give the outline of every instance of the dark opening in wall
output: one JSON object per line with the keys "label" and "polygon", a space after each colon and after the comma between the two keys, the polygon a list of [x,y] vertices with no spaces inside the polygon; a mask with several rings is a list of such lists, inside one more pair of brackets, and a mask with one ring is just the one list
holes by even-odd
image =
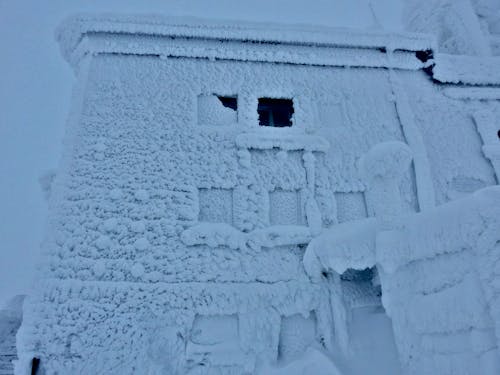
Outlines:
{"label": "dark opening in wall", "polygon": [[340,275],[341,282],[346,282],[353,286],[356,285],[356,288],[358,291],[359,296],[375,296],[380,297],[382,293],[377,269],[375,267],[371,268],[367,268],[363,270],[348,269],[344,273]]}
{"label": "dark opening in wall", "polygon": [[418,59],[424,63],[433,58],[433,54],[432,50],[425,50],[421,51],[416,51],[415,54]]}
{"label": "dark opening in wall", "polygon": [[263,98],[259,98],[258,103],[259,125],[263,126],[280,127],[287,127],[292,126],[292,116],[294,112],[293,103],[292,99],[281,99]]}
{"label": "dark opening in wall", "polygon": [[346,281],[370,281],[373,279],[374,275],[374,269],[372,268],[366,268],[363,270],[348,269],[342,274],[341,275],[341,280]]}
{"label": "dark opening in wall", "polygon": [[498,138],[500,139],[500,130],[498,130],[497,133]]}
{"label": "dark opening in wall", "polygon": [[237,98],[235,97],[230,97],[218,96],[218,98],[224,106],[225,107],[229,108],[235,111],[237,110]]}

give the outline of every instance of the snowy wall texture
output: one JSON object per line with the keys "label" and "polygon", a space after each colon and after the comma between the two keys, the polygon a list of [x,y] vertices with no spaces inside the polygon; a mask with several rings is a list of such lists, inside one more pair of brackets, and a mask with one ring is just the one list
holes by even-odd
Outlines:
{"label": "snowy wall texture", "polygon": [[[333,229],[311,242],[306,257],[306,264],[313,275],[323,268],[341,273],[349,268],[362,269],[377,264],[381,280],[384,306],[392,319],[395,337],[404,373],[413,374],[433,373],[448,374],[497,374],[500,368],[500,359],[498,349],[498,301],[497,281],[498,276],[499,210],[500,189],[496,188],[482,189],[471,197],[461,199],[424,213],[394,220],[388,217],[351,226],[351,232]],[[361,244],[367,244],[362,260],[353,252]],[[321,266],[312,266],[316,258]]]}
{"label": "snowy wall texture", "polygon": [[304,259],[308,273],[318,281],[320,273],[330,269],[340,274],[349,269],[361,269],[377,266],[382,288],[383,305],[391,318],[403,372],[410,374],[434,373],[447,374],[497,374],[500,368],[498,333],[497,271],[500,221],[500,189],[496,187],[479,190],[472,195],[418,214],[404,215],[394,205],[388,206],[379,203],[389,196],[394,196],[392,188],[398,175],[411,160],[402,144],[386,143],[375,147],[364,157],[362,164],[368,184],[367,203],[374,208],[377,217],[358,221],[346,227],[332,227],[310,243]]}
{"label": "snowy wall texture", "polygon": [[476,56],[500,56],[500,4],[495,0],[433,0],[425,2],[413,0],[406,0],[403,22],[408,30],[430,34],[436,38],[439,48],[439,52],[450,54]]}
{"label": "snowy wall texture", "polygon": [[[85,18],[73,20],[61,35],[63,51],[78,74],[61,166],[54,180],[50,198],[51,213],[37,293],[27,298],[23,325],[19,334],[17,374],[27,374],[30,359],[37,355],[48,374],[94,374],[173,373],[253,374],[260,364],[292,357],[312,340],[329,351],[341,341],[331,306],[337,303],[328,283],[312,280],[303,267],[304,247],[326,227],[354,228],[351,222],[373,216],[414,214],[497,182],[494,167],[482,154],[486,141],[480,137],[471,112],[491,110],[492,104],[458,101],[443,94],[420,69],[428,66],[414,55],[433,47],[425,37],[304,30],[296,32],[261,26],[196,26],[192,24]],[[374,188],[360,167],[359,159],[379,144],[389,142],[396,150],[404,167],[386,190],[382,179],[377,204],[368,196]],[[259,127],[258,98],[292,98],[294,110],[291,128]],[[435,332],[424,327],[404,325],[399,319],[404,311],[394,317],[396,332],[412,342]],[[397,341],[403,364],[412,372],[408,355],[414,350]],[[237,110],[225,107],[217,97],[236,98]],[[412,272],[400,269],[397,274],[410,283]],[[399,296],[392,287],[385,287],[390,299]]]}
{"label": "snowy wall texture", "polygon": [[480,22],[474,10],[473,4],[468,0],[432,0],[424,3],[416,0],[407,0],[404,19],[408,29],[413,31],[431,34],[436,37],[439,47],[439,52],[462,55],[477,55],[486,56],[491,54],[491,49],[487,37],[482,30]]}

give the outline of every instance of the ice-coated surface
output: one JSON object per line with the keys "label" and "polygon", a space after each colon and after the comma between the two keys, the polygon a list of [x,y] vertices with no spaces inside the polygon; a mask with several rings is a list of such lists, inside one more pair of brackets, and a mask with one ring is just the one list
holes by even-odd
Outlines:
{"label": "ice-coated surface", "polygon": [[483,32],[480,21],[476,15],[471,1],[457,0],[431,0],[424,2],[417,0],[407,0],[405,3],[404,22],[409,30],[416,32],[423,32],[434,35],[437,41],[438,48],[440,52],[460,55],[475,55],[486,56],[490,54],[490,47],[487,39],[487,35]]}
{"label": "ice-coated surface", "polygon": [[[369,362],[377,349],[388,355],[388,367],[409,374],[497,374],[499,326],[498,255],[498,188],[486,188],[498,184],[499,152],[493,136],[500,112],[498,101],[461,99],[429,78],[468,76],[475,60],[462,59],[465,68],[431,58],[434,46],[430,38],[419,35],[388,35],[384,33],[215,23],[189,20],[104,16],[81,16],[67,22],[58,35],[67,58],[76,68],[77,80],[61,166],[50,185],[51,216],[36,292],[26,300],[24,321],[18,335],[17,375],[27,375],[31,358],[38,355],[47,374],[254,374],[269,367],[268,373],[338,373],[356,374],[356,352]],[[293,99],[294,112],[291,128],[259,127],[257,104],[262,97]],[[377,278],[349,285],[339,274],[375,267]],[[481,67],[481,73],[449,83],[489,85],[497,84],[496,71],[489,76]],[[370,318],[376,323],[385,350],[378,349],[375,337],[361,337]],[[224,107],[216,96],[237,98],[237,111]],[[477,99],[491,99],[491,86],[485,91],[474,91]],[[293,360],[298,351],[305,351],[303,359]],[[332,359],[322,351],[339,355]],[[374,308],[373,314],[360,309]]]}
{"label": "ice-coated surface", "polygon": [[433,77],[439,81],[445,83],[460,83],[474,85],[500,85],[500,70],[498,67],[500,64],[500,57],[483,57],[457,56],[442,54],[436,55],[436,66],[433,71]]}
{"label": "ice-coated surface", "polygon": [[[391,221],[397,228],[389,230],[387,221],[364,220],[347,231],[338,226],[331,229],[311,242],[306,253],[305,264],[309,273],[318,273],[325,269],[333,269],[340,274],[349,268],[362,269],[376,265],[380,272],[384,305],[394,325],[394,332],[404,373],[419,374],[437,371],[444,374],[472,374],[478,371],[485,374],[494,374],[498,371],[500,363],[498,355],[498,303],[499,293],[495,280],[498,276],[497,264],[500,223],[500,189],[495,187],[478,191],[470,197],[455,201],[426,212]],[[371,245],[362,247],[363,241]]]}
{"label": "ice-coated surface", "polygon": [[81,14],[67,19],[58,30],[57,35],[64,56],[69,59],[81,39],[87,35],[97,33],[132,34],[156,36],[174,36],[178,38],[197,38],[213,40],[228,40],[299,44],[309,43],[318,46],[324,45],[329,46],[371,48],[391,47],[410,51],[430,49],[434,46],[431,39],[424,35],[412,33],[403,33],[399,35],[373,30],[369,31],[345,29],[335,29],[324,27],[300,25],[301,26],[275,25],[266,23],[234,22],[189,18],[171,18],[163,16],[145,16],[103,15]]}

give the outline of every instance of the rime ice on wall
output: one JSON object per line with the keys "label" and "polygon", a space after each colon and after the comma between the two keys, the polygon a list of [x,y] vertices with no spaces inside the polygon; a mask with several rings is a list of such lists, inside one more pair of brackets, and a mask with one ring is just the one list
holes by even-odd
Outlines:
{"label": "rime ice on wall", "polygon": [[489,38],[491,49],[493,55],[500,55],[500,5],[494,0],[471,0],[479,20],[481,28],[485,36]]}
{"label": "rime ice on wall", "polygon": [[[307,29],[296,31],[258,25],[212,24],[153,19],[79,17],[69,22],[59,36],[65,56],[75,66],[78,78],[62,164],[52,185],[50,230],[44,245],[45,257],[37,293],[26,301],[25,320],[19,334],[18,375],[26,375],[31,358],[38,355],[47,373],[95,374],[169,373],[252,374],[265,364],[285,363],[310,345],[330,351],[339,344],[349,356],[351,308],[374,304],[381,308],[377,273],[371,268],[370,279],[320,274],[324,264],[340,273],[347,268],[362,269],[376,265],[379,228],[396,236],[421,225],[407,217],[497,182],[496,166],[482,155],[490,141],[477,133],[478,111],[487,111],[495,119],[499,112],[496,104],[451,98],[432,83],[421,69],[430,67],[435,61],[423,62],[417,57],[433,48],[433,43],[423,36]],[[412,344],[435,332],[419,320],[412,327],[399,319],[406,313],[389,300],[405,301],[383,269],[380,273],[384,304],[393,321],[402,364],[410,374],[420,363],[410,361],[404,337]],[[292,99],[294,110],[291,128],[259,127],[258,98]],[[410,260],[404,259],[390,270],[408,284],[405,268]],[[329,226],[335,235],[324,243],[319,235]],[[434,361],[428,367],[441,375],[444,362]],[[408,301],[419,301],[420,292],[410,288]],[[315,251],[304,254],[304,248],[314,237]],[[331,247],[346,257],[331,258]],[[412,246],[412,257],[426,250]],[[317,358],[317,352],[310,348],[306,358]],[[441,263],[426,259],[431,270]],[[495,302],[495,289],[485,296]],[[416,358],[428,358],[419,351]]]}
{"label": "rime ice on wall", "polygon": [[412,0],[407,0],[405,6],[404,22],[408,30],[430,34],[434,35],[439,46],[439,51],[444,53],[458,55],[479,56],[500,55],[500,4],[495,0],[434,0],[423,2]]}
{"label": "rime ice on wall", "polygon": [[[311,242],[305,256],[305,265],[311,277],[331,268],[339,274],[350,268],[361,269],[377,265],[381,280],[384,306],[391,318],[403,372],[409,374],[437,373],[444,374],[496,374],[500,369],[497,300],[496,281],[499,272],[493,264],[497,264],[500,223],[500,191],[498,187],[481,190],[468,197],[419,214],[397,217],[398,213],[377,203],[384,200],[384,195],[391,195],[391,178],[384,179],[385,189],[380,189],[373,182],[375,177],[380,175],[373,166],[383,161],[374,150],[364,159],[373,167],[366,169],[370,196],[374,196],[368,202],[375,210],[379,219],[366,219],[350,225],[348,230],[334,227]],[[385,154],[395,156],[387,143],[379,147]],[[389,169],[384,161],[383,169]]]}
{"label": "rime ice on wall", "polygon": [[437,40],[440,52],[461,55],[475,55],[486,56],[491,54],[490,46],[487,39],[482,31],[480,23],[474,11],[472,3],[468,0],[432,0],[424,3],[417,0],[407,0],[405,6],[405,12],[404,19],[407,29],[416,32],[420,32],[434,35]]}

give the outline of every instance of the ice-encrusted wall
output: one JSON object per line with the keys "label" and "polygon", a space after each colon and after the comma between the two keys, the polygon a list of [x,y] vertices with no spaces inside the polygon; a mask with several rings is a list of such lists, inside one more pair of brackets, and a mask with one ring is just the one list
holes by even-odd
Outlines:
{"label": "ice-encrusted wall", "polygon": [[[488,122],[494,127],[500,108],[500,104],[495,101],[483,101],[459,100],[449,97],[434,84],[421,75],[409,74],[403,72],[398,75],[404,83],[405,91],[412,104],[412,113],[418,126],[425,145],[425,151],[428,156],[437,205],[463,197],[477,190],[497,183],[497,176],[494,169],[482,151],[483,141],[480,136],[480,132],[474,120],[475,113],[484,110],[492,114]],[[499,138],[492,133],[489,137],[490,141],[496,143]]]}
{"label": "ice-encrusted wall", "polygon": [[[326,152],[315,152],[316,187],[325,188],[316,198],[325,220],[335,221],[334,196],[336,192],[359,194],[364,190],[356,165],[357,158],[379,141],[403,139],[392,99],[387,71],[360,69],[349,71],[315,68],[174,59],[163,60],[145,57],[99,56],[92,60],[80,120],[77,125],[67,173],[72,177],[59,181],[60,202],[54,215],[57,228],[54,235],[61,235],[50,252],[57,264],[52,275],[58,278],[74,278],[75,273],[81,280],[147,281],[254,280],[255,267],[242,265],[222,267],[234,252],[229,249],[210,251],[204,246],[188,248],[179,242],[179,233],[206,215],[213,215],[205,221],[214,222],[219,199],[222,212],[232,209],[234,227],[244,231],[269,226],[269,192],[272,198],[278,190],[297,191],[306,187],[306,170],[302,159],[305,151],[249,150],[249,171],[242,167],[235,136],[252,131],[269,133],[257,126],[256,98],[261,95],[293,97],[297,108],[296,129],[278,129],[275,138],[285,135],[304,137],[297,131],[306,126],[316,127],[314,132],[332,145]],[[241,121],[222,128],[197,123],[196,96],[204,92],[239,94]],[[343,122],[318,124],[314,116],[316,98],[332,97],[332,93],[345,95]],[[256,214],[251,218],[247,209],[238,215],[239,200],[249,200],[247,194],[256,194]],[[295,264],[294,258],[285,251],[265,250],[264,257],[284,257],[285,264]],[[289,277],[290,269],[273,270],[268,277],[278,280]],[[103,272],[95,272],[94,262],[99,259],[107,260]],[[130,270],[135,264],[145,267],[144,273],[135,277]],[[310,117],[298,111],[306,99]],[[240,191],[247,178],[252,185],[251,192]],[[315,93],[304,94],[310,85],[315,87]],[[246,227],[241,221],[243,213],[249,222]],[[208,201],[215,207],[211,210],[206,206]],[[232,203],[222,197],[232,197]],[[182,263],[176,260],[182,253]],[[252,255],[247,261],[256,262]],[[214,264],[220,269],[214,273]],[[218,221],[227,222],[222,216]]]}
{"label": "ice-encrusted wall", "polygon": [[[378,207],[398,215],[410,215],[496,183],[496,166],[484,156],[486,140],[478,123],[481,111],[493,107],[486,103],[473,104],[451,98],[429,80],[407,45],[396,53],[363,35],[354,37],[363,47],[323,44],[320,33],[314,45],[267,43],[222,42],[213,36],[186,47],[192,41],[168,37],[169,32],[149,24],[135,37],[135,27],[105,22],[100,25],[109,32],[95,33],[95,25],[69,57],[78,74],[62,163],[52,187],[50,224],[37,293],[27,298],[24,323],[18,336],[20,357],[16,372],[25,375],[32,357],[39,357],[46,373],[78,373],[83,374],[184,373],[204,370],[214,374],[253,374],[257,363],[273,362],[303,350],[304,341],[312,339],[329,350],[342,340],[335,314],[336,294],[329,283],[312,281],[303,264],[305,246],[325,228],[341,224],[350,234],[352,222],[379,215]],[[386,195],[374,205],[359,160],[377,145],[389,142],[390,146],[407,144],[413,158]],[[294,112],[291,128],[260,128],[257,110],[259,97],[293,98]],[[223,106],[217,97],[236,98],[237,111]],[[362,242],[355,250],[364,265]],[[194,27],[188,31],[195,39],[199,30]],[[340,61],[330,62],[332,52]],[[198,58],[206,52],[209,58]]]}
{"label": "ice-encrusted wall", "polygon": [[[460,55],[474,55],[487,56],[491,54],[491,47],[488,39],[487,30],[483,30],[483,26],[475,12],[474,5],[475,1],[467,0],[432,0],[425,3],[414,0],[406,0],[405,9],[403,19],[407,29],[428,34],[432,34],[436,37],[439,47],[439,52]],[[490,16],[495,17],[494,13]]]}
{"label": "ice-encrusted wall", "polygon": [[[244,313],[251,306],[264,325],[269,319],[324,308],[325,292],[309,282],[301,264],[303,250],[296,245],[307,243],[312,234],[308,227],[317,218],[326,225],[350,218],[349,201],[362,205],[364,187],[358,175],[357,158],[379,141],[404,139],[397,117],[387,71],[372,69],[351,70],[236,62],[212,62],[203,60],[104,55],[90,60],[79,119],[71,124],[63,169],[56,179],[52,203],[52,230],[46,244],[45,294],[33,299],[33,320],[54,331],[49,343],[34,330],[29,333],[38,339],[30,345],[31,352],[43,347],[43,356],[47,370],[65,372],[67,368],[85,373],[92,369],[101,372],[116,366],[125,373],[146,357],[134,349],[113,350],[119,342],[109,342],[109,352],[120,356],[119,365],[107,359],[87,363],[82,370],[79,357],[101,358],[103,343],[114,329],[123,332],[123,339],[154,340],[155,334],[142,325],[174,322],[178,330],[187,341],[194,314],[240,314],[240,318],[254,314]],[[238,121],[224,126],[205,124],[198,119],[197,103],[199,94],[213,94],[238,96]],[[261,96],[294,98],[294,124],[291,129],[260,129],[257,120],[257,99]],[[279,234],[285,242],[273,242],[267,233],[259,233],[271,225],[301,225],[305,233],[300,240],[286,239],[294,231],[286,227]],[[247,340],[251,351],[263,350],[268,344],[276,356],[279,328],[269,339]],[[249,136],[236,142],[238,134],[264,134],[271,146],[258,149],[264,143]],[[210,236],[220,232],[219,238],[202,237],[199,232],[203,224],[209,225]],[[329,103],[338,103],[338,112],[328,123]],[[415,186],[406,187],[407,201],[415,200]],[[228,232],[222,223],[234,228],[236,239],[224,239]],[[286,134],[291,144],[280,147],[279,139]],[[90,328],[82,316],[87,316],[95,324]],[[39,315],[52,317],[41,324]],[[148,348],[141,340],[136,346]],[[251,296],[258,292],[260,302]],[[366,215],[361,206],[358,215]],[[190,310],[176,313],[176,308]],[[49,303],[55,297],[59,303]]]}
{"label": "ice-encrusted wall", "polygon": [[[499,273],[490,262],[497,257],[496,250],[498,239],[498,202],[499,190],[484,190],[472,196],[449,203],[436,210],[410,218],[398,229],[381,235],[377,240],[378,252],[389,252],[380,263],[387,271],[382,278],[386,305],[393,320],[397,343],[403,368],[410,374],[432,373],[437,369],[443,374],[496,374],[500,369],[500,359],[497,336],[495,332],[499,322],[495,302],[497,294],[494,280]],[[448,232],[450,236],[443,236],[443,232]],[[396,249],[393,253],[389,248]]]}
{"label": "ice-encrusted wall", "polygon": [[498,332],[498,293],[497,289],[499,228],[500,192],[499,186],[482,189],[464,197],[417,214],[405,215],[400,211],[401,207],[379,204],[391,196],[400,174],[410,163],[411,157],[406,146],[396,143],[386,143],[376,146],[365,156],[362,163],[367,182],[367,205],[377,213],[375,217],[331,228],[313,240],[308,247],[304,260],[307,271],[316,281],[319,273],[333,270],[339,274],[351,269],[361,269],[377,266],[381,284],[383,305],[391,318],[403,374],[437,373],[444,374],[497,374],[500,368]]}

